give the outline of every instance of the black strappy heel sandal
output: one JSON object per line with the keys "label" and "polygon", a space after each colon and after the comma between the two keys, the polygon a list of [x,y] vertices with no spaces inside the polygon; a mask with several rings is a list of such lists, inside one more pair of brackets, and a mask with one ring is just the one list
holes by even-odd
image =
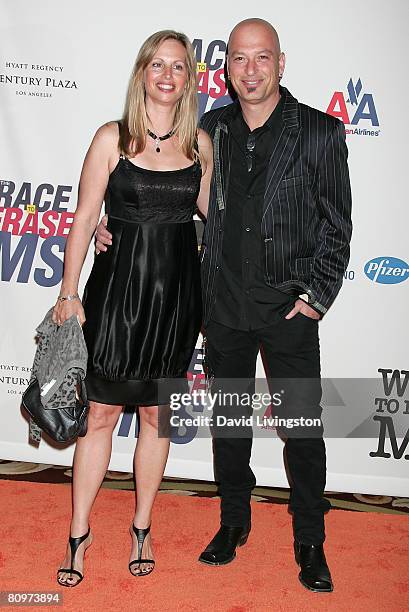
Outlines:
{"label": "black strappy heel sandal", "polygon": [[[137,538],[138,544],[138,558],[134,560],[129,563],[129,569],[130,573],[134,576],[145,576],[149,574],[153,571],[155,564],[155,560],[151,559],[145,559],[141,558],[143,545],[146,537],[150,531],[150,526],[146,528],[142,529],[136,528],[132,522],[133,531]],[[132,569],[134,565],[137,565],[139,570],[142,563],[148,563],[154,565],[151,569],[144,571],[140,571],[137,573],[133,573]]]}
{"label": "black strappy heel sandal", "polygon": [[[70,587],[75,587],[83,580],[84,576],[82,573],[74,569],[74,564],[76,553],[81,543],[85,541],[90,534],[90,529],[89,527],[87,533],[82,536],[75,538],[69,536],[69,542],[71,550],[71,568],[60,568],[57,572],[57,581],[61,586]],[[69,573],[78,576],[79,580],[73,584],[67,582],[63,582],[59,580],[59,573]],[[85,550],[84,555],[85,557]]]}

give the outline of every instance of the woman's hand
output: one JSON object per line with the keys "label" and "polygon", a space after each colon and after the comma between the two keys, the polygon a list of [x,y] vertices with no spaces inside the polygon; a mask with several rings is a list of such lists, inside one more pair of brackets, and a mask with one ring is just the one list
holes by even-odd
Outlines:
{"label": "woman's hand", "polygon": [[76,299],[62,301],[58,300],[53,310],[52,319],[57,325],[61,325],[68,319],[73,315],[78,315],[80,325],[82,326],[86,320],[84,310],[80,298],[74,298]]}

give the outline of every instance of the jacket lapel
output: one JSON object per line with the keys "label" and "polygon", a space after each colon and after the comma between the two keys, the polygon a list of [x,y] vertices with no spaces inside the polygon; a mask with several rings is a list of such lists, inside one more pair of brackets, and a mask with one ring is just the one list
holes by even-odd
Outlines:
{"label": "jacket lapel", "polygon": [[280,87],[281,95],[285,96],[282,118],[283,125],[278,139],[271,155],[267,172],[266,187],[264,197],[264,202],[263,217],[271,205],[279,184],[285,173],[292,156],[294,150],[300,136],[301,128],[299,120],[299,113],[298,102],[285,87]]}
{"label": "jacket lapel", "polygon": [[213,141],[214,163],[215,182],[216,190],[216,201],[218,210],[221,211],[225,209],[226,195],[225,191],[226,179],[224,172],[224,167],[226,155],[223,155],[223,148],[226,137],[227,126],[219,121],[216,127]]}
{"label": "jacket lapel", "polygon": [[226,109],[226,112],[218,122],[215,129],[215,133],[213,139],[214,167],[217,205],[219,212],[225,211],[227,203],[230,171],[231,159],[231,137],[229,131],[228,119],[232,111],[233,104]]}

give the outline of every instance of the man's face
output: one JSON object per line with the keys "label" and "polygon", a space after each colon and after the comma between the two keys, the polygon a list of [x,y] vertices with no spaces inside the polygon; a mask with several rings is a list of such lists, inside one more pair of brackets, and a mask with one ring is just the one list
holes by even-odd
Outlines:
{"label": "man's face", "polygon": [[227,64],[230,81],[240,100],[252,104],[258,104],[278,95],[279,87],[279,75],[283,74],[285,63],[285,55],[279,51],[277,40],[270,29],[261,24],[244,24],[233,31],[229,41]]}

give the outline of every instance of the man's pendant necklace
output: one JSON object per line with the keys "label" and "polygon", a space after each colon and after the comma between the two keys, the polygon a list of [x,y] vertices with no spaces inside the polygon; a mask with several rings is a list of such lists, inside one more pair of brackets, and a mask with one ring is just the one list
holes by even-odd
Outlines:
{"label": "man's pendant necklace", "polygon": [[150,137],[155,140],[156,148],[156,152],[160,154],[160,142],[168,139],[174,134],[174,130],[173,129],[169,132],[163,136],[158,136],[150,130],[148,128],[147,132]]}

